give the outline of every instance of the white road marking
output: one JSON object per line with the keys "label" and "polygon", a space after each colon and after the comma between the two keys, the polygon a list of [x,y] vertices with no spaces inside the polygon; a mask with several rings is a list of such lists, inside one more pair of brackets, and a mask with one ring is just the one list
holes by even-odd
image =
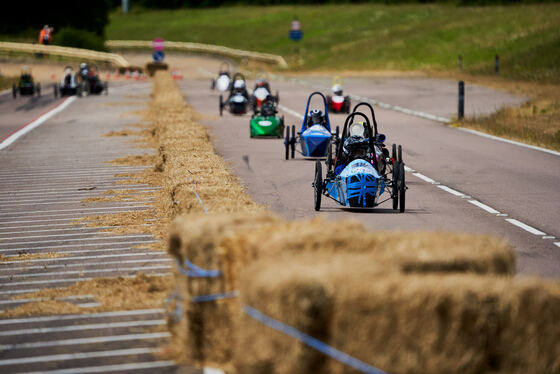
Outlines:
{"label": "white road marking", "polygon": [[304,117],[303,115],[283,105],[279,104],[278,107],[278,108],[295,117],[299,119],[303,119]]}
{"label": "white road marking", "polygon": [[47,341],[34,342],[15,344],[0,345],[0,350],[8,350],[12,351],[22,349],[61,346],[78,345],[126,341],[145,340],[169,338],[171,334],[167,332],[160,332],[158,333],[144,333],[121,335],[106,336],[87,338],[68,339]]}
{"label": "white road marking", "polygon": [[[91,367],[78,367],[66,369],[58,369],[46,371],[32,372],[27,372],[27,374],[47,374],[51,373],[55,374],[80,374],[95,373],[118,372],[122,371],[127,372],[138,370],[152,369],[175,366],[176,364],[172,361],[152,361],[150,362],[144,362],[125,364],[120,364]],[[156,373],[157,371],[151,371]]]}
{"label": "white road marking", "polygon": [[83,359],[92,358],[123,356],[155,353],[159,349],[155,348],[133,348],[129,349],[125,349],[108,351],[84,352],[43,356],[36,356],[20,358],[0,360],[0,366],[13,365],[19,365],[43,362],[62,361]]}
{"label": "white road marking", "polygon": [[76,325],[71,325],[52,327],[46,327],[0,331],[0,336],[9,336],[28,335],[37,334],[58,332],[79,331],[99,329],[121,328],[145,326],[155,326],[164,325],[167,321],[164,319],[159,319],[155,320],[144,320],[140,321],[136,320],[132,321],[103,323]]}
{"label": "white road marking", "polygon": [[[11,252],[25,252],[33,254],[42,252],[36,252],[36,250],[45,249],[50,249],[50,250],[63,248],[74,247],[83,247],[117,245],[126,245],[122,248],[117,248],[113,250],[125,250],[129,248],[128,245],[150,244],[158,242],[158,240],[150,240],[148,241],[129,241],[123,242],[101,243],[79,244],[60,245],[52,246],[47,246],[24,248],[0,249],[0,253]],[[76,253],[78,252],[66,251],[61,251],[60,253]],[[112,249],[99,249],[105,251],[109,251]],[[89,250],[85,252],[93,252]]]}
{"label": "white road marking", "polygon": [[510,219],[504,219],[508,222],[523,229],[528,232],[534,235],[539,235],[543,236],[547,234],[543,232],[524,223],[515,219],[508,218]]}
{"label": "white road marking", "polygon": [[412,174],[422,180],[423,180],[428,183],[433,184],[439,184],[439,183],[432,179],[418,172],[416,172]]}
{"label": "white road marking", "polygon": [[0,246],[6,246],[23,245],[34,244],[51,243],[74,242],[100,240],[111,240],[121,238],[153,238],[152,234],[143,234],[139,235],[107,235],[103,237],[81,238],[54,240],[34,241],[20,242],[4,243],[0,243]]}
{"label": "white road marking", "polygon": [[[137,267],[106,268],[100,269],[85,269],[65,271],[53,272],[48,271],[42,272],[37,272],[26,274],[18,274],[4,275],[0,276],[0,279],[7,279],[30,278],[34,277],[55,276],[59,276],[81,274],[109,273],[124,271],[129,272],[133,271],[152,270],[164,270],[171,269],[171,265],[153,265],[155,266]],[[25,282],[9,282],[5,283],[0,283],[1,285],[12,284],[25,284]]]}
{"label": "white road marking", "polygon": [[469,202],[470,203],[492,214],[499,214],[500,212],[491,207],[480,202],[476,200],[468,200]]}
{"label": "white road marking", "polygon": [[203,374],[224,374],[226,373],[222,370],[217,368],[204,367],[203,370]]}
{"label": "white road marking", "polygon": [[[48,265],[32,266],[14,267],[10,267],[2,268],[1,265],[4,263],[0,263],[0,268],[0,272],[7,271],[35,270],[45,269],[68,268],[80,266],[81,267],[85,266],[89,267],[107,265],[125,264],[144,263],[165,262],[169,262],[173,261],[169,258],[156,259],[152,258],[145,258],[147,259],[131,260],[114,261],[98,262],[81,262],[73,264]],[[122,270],[126,270],[128,268],[122,268]],[[26,276],[21,274],[18,276]]]}
{"label": "white road marking", "polygon": [[461,197],[465,196],[464,194],[460,192],[446,186],[442,185],[438,185],[437,187],[447,192],[456,196]]}
{"label": "white road marking", "polygon": [[558,247],[560,247],[560,242],[554,242],[554,246],[555,245]]}
{"label": "white road marking", "polygon": [[[79,278],[73,278],[57,279],[51,280],[51,279],[35,281],[11,282],[5,283],[1,283],[0,287],[9,286],[38,285],[45,284],[68,283],[73,283],[83,281],[87,281],[95,279],[90,277],[81,277]],[[147,275],[154,276],[166,276],[172,273],[150,273]],[[131,278],[135,276],[124,276],[118,274],[122,274],[122,270],[115,274],[115,276],[121,276],[124,278]],[[4,291],[0,291],[1,295]],[[145,267],[142,271],[143,270],[147,270]]]}
{"label": "white road marking", "polygon": [[8,147],[21,137],[36,128],[56,114],[63,110],[76,100],[75,95],[66,99],[61,103],[54,108],[43,114],[39,117],[33,121],[29,123],[6,138],[0,143],[0,150],[4,149]]}
{"label": "white road marking", "polygon": [[548,235],[546,235],[542,237],[542,239],[547,240],[552,240],[557,238],[554,236]]}

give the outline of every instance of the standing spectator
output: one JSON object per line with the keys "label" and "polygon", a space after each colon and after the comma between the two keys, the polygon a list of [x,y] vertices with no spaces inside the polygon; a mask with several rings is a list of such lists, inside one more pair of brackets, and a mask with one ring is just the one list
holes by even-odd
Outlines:
{"label": "standing spectator", "polygon": [[44,25],[43,29],[40,31],[39,38],[39,44],[42,44],[47,45],[51,43],[52,39],[52,33],[54,30],[54,28],[47,26],[49,25]]}

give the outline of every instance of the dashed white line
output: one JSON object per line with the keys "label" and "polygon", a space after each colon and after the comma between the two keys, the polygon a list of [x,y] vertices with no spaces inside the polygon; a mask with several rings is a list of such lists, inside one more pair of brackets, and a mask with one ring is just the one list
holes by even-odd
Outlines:
{"label": "dashed white line", "polygon": [[442,185],[438,185],[437,187],[453,195],[458,197],[462,197],[466,195],[462,193],[446,186]]}
{"label": "dashed white line", "polygon": [[104,343],[124,341],[145,340],[169,338],[171,334],[167,332],[161,332],[159,333],[144,333],[120,335],[105,336],[86,338],[68,339],[36,342],[0,345],[0,350],[8,350],[12,351],[22,349],[59,346],[79,345],[88,344]]}
{"label": "dashed white line", "polygon": [[423,180],[428,183],[433,184],[439,184],[436,181],[418,172],[416,172],[412,174],[422,180]]}
{"label": "dashed white line", "polygon": [[469,202],[470,203],[492,214],[499,214],[500,212],[491,207],[480,202],[476,200],[468,200]]}
{"label": "dashed white line", "polygon": [[510,218],[508,219],[504,219],[508,222],[516,226],[521,228],[530,233],[534,235],[538,235],[543,236],[547,234],[522,222],[515,219]]}
{"label": "dashed white line", "polygon": [[558,247],[560,247],[560,242],[554,242],[554,246],[555,245]]}
{"label": "dashed white line", "polygon": [[279,104],[278,107],[280,109],[293,116],[297,118],[302,119],[304,118],[303,115],[294,110],[291,109],[283,105]]}
{"label": "dashed white line", "polygon": [[[57,332],[80,331],[98,329],[123,328],[129,327],[150,326],[157,326],[165,324],[167,320],[161,319],[151,320],[116,322],[77,325],[71,325],[52,327],[46,327],[25,329],[21,329],[4,331],[0,331],[0,336],[12,336],[37,334]],[[85,315],[86,318],[88,315]]]}
{"label": "dashed white line", "polygon": [[127,349],[105,351],[85,352],[62,354],[43,356],[37,356],[20,358],[0,360],[0,365],[3,366],[10,365],[36,363],[43,362],[62,361],[83,359],[122,356],[134,355],[149,354],[156,352],[159,349],[153,348],[133,348]]}

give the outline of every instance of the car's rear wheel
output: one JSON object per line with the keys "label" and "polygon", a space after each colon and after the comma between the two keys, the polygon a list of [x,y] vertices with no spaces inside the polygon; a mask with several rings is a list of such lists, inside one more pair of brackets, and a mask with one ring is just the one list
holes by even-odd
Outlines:
{"label": "car's rear wheel", "polygon": [[219,100],[219,111],[221,117],[223,114],[223,97],[224,96],[220,95]]}
{"label": "car's rear wheel", "polygon": [[396,144],[393,143],[392,146],[391,156],[392,160],[396,160],[397,159]]}
{"label": "car's rear wheel", "polygon": [[322,171],[321,162],[318,160],[316,160],[315,169],[315,177],[313,187],[314,185],[314,209],[319,212],[321,205],[322,185]]}
{"label": "car's rear wheel", "polygon": [[290,126],[286,127],[285,144],[285,159],[288,160],[289,160],[290,148]]}
{"label": "car's rear wheel", "polygon": [[399,165],[396,160],[393,160],[392,169],[392,195],[393,209],[396,210],[398,209],[399,197],[399,191],[398,186],[399,176],[398,178],[399,170]]}
{"label": "car's rear wheel", "polygon": [[12,87],[12,92],[14,100],[17,96],[17,89],[15,83]]}
{"label": "car's rear wheel", "polygon": [[290,141],[291,151],[291,158],[293,159],[295,156],[296,135],[295,134],[295,125],[292,125],[291,137]]}
{"label": "car's rear wheel", "polygon": [[397,159],[399,163],[402,163],[403,162],[402,155],[402,146],[400,145],[398,145],[397,155]]}
{"label": "car's rear wheel", "polygon": [[402,214],[405,210],[405,197],[406,193],[405,174],[404,163],[400,161],[399,166],[399,210]]}

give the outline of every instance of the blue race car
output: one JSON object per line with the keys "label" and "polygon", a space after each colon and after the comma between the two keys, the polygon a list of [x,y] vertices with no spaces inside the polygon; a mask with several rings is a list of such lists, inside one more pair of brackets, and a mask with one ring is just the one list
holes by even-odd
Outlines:
{"label": "blue race car", "polygon": [[[290,134],[290,127],[286,128],[286,132],[284,144],[285,146],[285,157],[287,161],[290,157],[294,159],[297,142],[301,145],[301,154],[307,158],[324,158],[327,154],[327,150],[332,138],[331,128],[328,113],[327,101],[323,94],[319,92],[313,92],[308,98],[304,118],[300,129],[296,137],[295,126],[291,126],[291,137]],[[309,110],[311,98],[316,95],[320,96],[323,99],[324,113],[318,109]]]}
{"label": "blue race car", "polygon": [[[328,149],[326,162],[327,172],[323,180],[321,162],[317,159],[315,168],[314,191],[314,206],[316,211],[320,210],[322,195],[331,198],[344,207],[353,208],[371,208],[392,199],[393,209],[405,212],[405,197],[406,191],[404,163],[402,159],[402,146],[393,144],[391,158],[384,144],[385,135],[378,133],[374,110],[369,103],[359,103],[346,119],[342,133],[340,137],[336,136]],[[372,121],[363,113],[356,111],[359,106],[367,106],[371,109]],[[361,117],[364,121],[354,123],[354,117]],[[336,146],[335,157],[333,157],[332,146]],[[383,194],[387,194],[385,200]]]}

